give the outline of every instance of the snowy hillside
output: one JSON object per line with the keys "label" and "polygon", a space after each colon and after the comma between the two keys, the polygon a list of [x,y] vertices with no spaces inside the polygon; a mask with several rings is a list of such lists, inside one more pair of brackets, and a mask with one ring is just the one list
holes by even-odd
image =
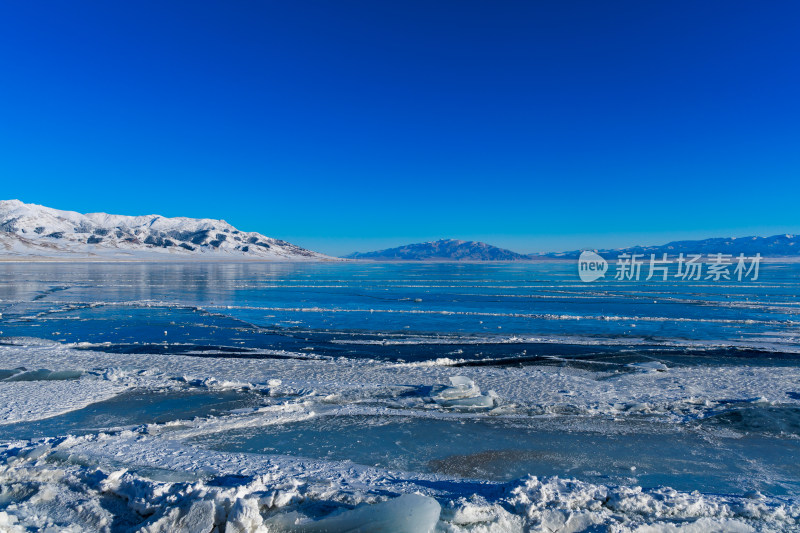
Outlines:
{"label": "snowy hillside", "polygon": [[300,261],[328,260],[333,258],[254,232],[242,232],[221,219],[166,218],[158,215],[127,216],[98,213],[81,214],[76,212],[58,210],[14,200],[0,201],[0,259],[55,258],[138,260],[183,259],[242,259]]}

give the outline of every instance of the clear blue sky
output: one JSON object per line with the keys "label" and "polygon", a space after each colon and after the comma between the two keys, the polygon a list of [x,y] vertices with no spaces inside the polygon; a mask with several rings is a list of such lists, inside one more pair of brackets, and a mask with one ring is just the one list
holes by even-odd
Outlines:
{"label": "clear blue sky", "polygon": [[768,2],[710,1],[364,1],[104,2],[11,0],[0,4],[0,196],[71,210],[223,218],[237,226],[335,254],[447,237],[484,240],[523,252],[657,243],[675,238],[800,232],[800,3],[791,0]]}

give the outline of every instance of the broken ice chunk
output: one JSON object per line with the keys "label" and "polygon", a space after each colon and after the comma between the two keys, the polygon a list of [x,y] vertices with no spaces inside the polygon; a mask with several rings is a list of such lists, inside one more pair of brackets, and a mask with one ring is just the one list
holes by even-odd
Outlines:
{"label": "broken ice chunk", "polygon": [[668,370],[668,367],[664,364],[660,362],[656,361],[651,361],[647,362],[631,363],[626,366],[637,369],[645,371],[657,371],[662,372]]}
{"label": "broken ice chunk", "polygon": [[449,378],[451,386],[440,389],[437,394],[433,395],[433,399],[438,403],[444,407],[461,408],[493,408],[496,404],[495,398],[498,396],[492,391],[484,395],[471,379],[463,376],[454,376]]}
{"label": "broken ice chunk", "polygon": [[452,376],[448,379],[454,387],[470,387],[474,386],[474,381],[467,377],[463,376]]}
{"label": "broken ice chunk", "polygon": [[463,376],[454,376],[449,378],[451,385],[450,387],[446,387],[438,393],[437,398],[443,400],[466,398],[472,397],[480,394],[480,390],[471,379]]}
{"label": "broken ice chunk", "polygon": [[442,401],[441,405],[448,407],[475,408],[491,408],[495,406],[495,401],[493,397],[489,395],[479,395],[474,397]]}

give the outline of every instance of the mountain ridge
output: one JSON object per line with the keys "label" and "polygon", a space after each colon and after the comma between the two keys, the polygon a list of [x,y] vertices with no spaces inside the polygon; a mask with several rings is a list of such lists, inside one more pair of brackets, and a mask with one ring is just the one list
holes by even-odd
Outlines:
{"label": "mountain ridge", "polygon": [[[791,234],[781,234],[765,237],[756,236],[736,237],[719,237],[695,240],[672,241],[663,245],[645,246],[640,245],[615,249],[601,249],[591,250],[601,255],[606,254],[641,254],[645,255],[666,253],[670,255],[687,254],[739,254],[752,255],[759,253],[765,257],[789,257],[800,256],[800,236]],[[554,259],[577,259],[583,250],[570,251],[528,255],[533,259],[549,258]]]}
{"label": "mountain ridge", "polygon": [[[341,260],[254,232],[243,232],[223,220],[155,215],[128,216],[105,213],[83,213],[59,210],[15,200],[0,200],[0,260],[33,259],[161,260],[168,259],[295,261],[316,261]],[[478,241],[441,239],[436,241],[417,243],[370,252],[356,252],[343,257],[347,259],[382,261],[539,261],[577,259],[583,250],[543,253],[523,254]],[[782,234],[768,237],[750,236],[674,241],[661,245],[591,250],[601,254],[670,254],[760,254],[764,257],[800,257],[800,235]]]}
{"label": "mountain ridge", "polygon": [[525,261],[530,259],[525,255],[477,241],[465,241],[453,239],[442,239],[440,240],[413,244],[365,253],[356,252],[343,257],[347,259],[355,259],[381,261]]}
{"label": "mountain ridge", "polygon": [[16,200],[1,200],[0,205],[0,259],[24,259],[29,258],[133,260],[150,259],[240,259],[288,261],[336,260],[328,256],[302,248],[282,240],[271,238],[255,232],[243,232],[223,220],[153,215],[128,216],[105,213],[82,213],[60,210]]}
{"label": "mountain ridge", "polygon": [[[576,260],[584,249],[561,252],[522,254],[477,241],[462,241],[451,239],[412,244],[370,252],[356,252],[343,257],[349,259],[384,261],[527,261]],[[639,245],[614,249],[591,249],[596,253],[613,256],[624,253],[649,255],[666,253],[670,255],[687,254],[744,254],[750,256],[760,253],[764,257],[800,257],[800,235],[782,234],[768,237],[759,236],[710,238],[706,239],[674,241],[662,245],[644,246]]]}

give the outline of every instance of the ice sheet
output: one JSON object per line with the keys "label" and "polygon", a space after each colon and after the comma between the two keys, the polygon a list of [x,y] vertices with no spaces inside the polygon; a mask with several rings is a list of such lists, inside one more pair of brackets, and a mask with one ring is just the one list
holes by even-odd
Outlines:
{"label": "ice sheet", "polygon": [[[255,531],[271,518],[278,522],[289,516],[313,523],[344,515],[360,504],[375,504],[416,492],[435,499],[443,509],[436,527],[444,531],[521,531],[527,528],[577,532],[595,526],[630,532],[646,526],[651,531],[671,531],[678,527],[707,531],[785,531],[797,527],[800,515],[795,498],[757,494],[719,495],[572,480],[553,477],[533,477],[502,483],[465,479],[441,473],[401,472],[339,460],[217,451],[192,443],[191,439],[236,429],[298,423],[330,409],[342,415],[460,417],[531,417],[598,416],[624,418],[652,417],[678,424],[702,422],[735,405],[800,406],[800,372],[789,367],[780,373],[755,367],[670,368],[659,372],[598,373],[557,367],[483,367],[454,369],[448,366],[395,364],[378,361],[208,358],[153,354],[129,355],[77,350],[53,343],[31,343],[20,346],[0,346],[0,369],[24,366],[82,372],[80,379],[64,381],[43,380],[2,383],[8,420],[34,420],[84,406],[89,401],[132,390],[177,391],[189,389],[258,391],[265,399],[263,405],[236,409],[227,414],[150,424],[77,437],[59,437],[30,442],[9,440],[0,450],[0,524],[7,528],[74,527],[78,530],[149,527],[153,532],[230,524],[231,530]],[[496,406],[486,411],[462,413],[434,401],[436,387],[449,387],[482,390],[496,390]],[[57,408],[28,398],[46,397],[49,390]]]}

